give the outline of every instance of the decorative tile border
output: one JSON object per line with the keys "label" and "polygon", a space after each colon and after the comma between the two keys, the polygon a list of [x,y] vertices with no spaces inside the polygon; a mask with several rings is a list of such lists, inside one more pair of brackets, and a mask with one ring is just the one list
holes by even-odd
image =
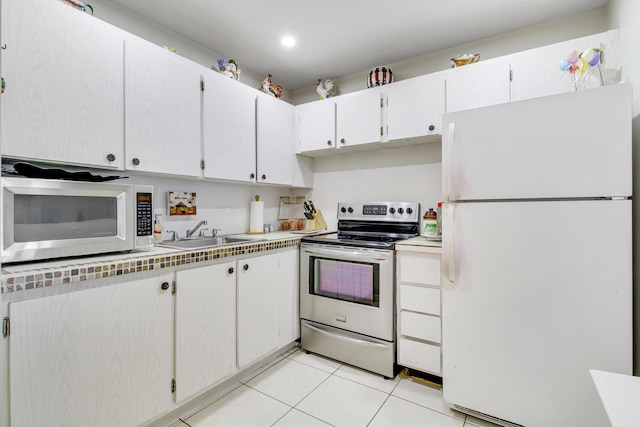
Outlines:
{"label": "decorative tile border", "polygon": [[10,273],[2,269],[0,288],[0,293],[6,293],[59,285],[147,271],[198,263],[223,258],[269,251],[283,248],[299,246],[300,242],[300,237],[244,244],[187,251],[180,251],[163,255],[149,255],[145,256],[123,255],[123,259],[81,264],[74,264],[49,268],[43,268],[14,272]]}

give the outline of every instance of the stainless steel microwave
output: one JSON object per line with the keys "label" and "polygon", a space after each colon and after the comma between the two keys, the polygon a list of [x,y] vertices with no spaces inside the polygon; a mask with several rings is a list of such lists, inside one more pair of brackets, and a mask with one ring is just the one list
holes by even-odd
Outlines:
{"label": "stainless steel microwave", "polygon": [[2,248],[0,259],[1,263],[8,263],[126,251],[153,246],[152,214],[153,208],[153,186],[24,178],[1,178],[3,215]]}

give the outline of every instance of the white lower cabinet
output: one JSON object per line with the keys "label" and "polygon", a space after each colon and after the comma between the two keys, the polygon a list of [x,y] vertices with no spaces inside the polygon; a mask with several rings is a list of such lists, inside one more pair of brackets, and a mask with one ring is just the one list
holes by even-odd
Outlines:
{"label": "white lower cabinet", "polygon": [[209,388],[235,373],[236,362],[236,261],[226,263],[180,271],[176,272],[175,331],[176,347],[176,379],[175,400],[179,403],[192,396]]}
{"label": "white lower cabinet", "polygon": [[171,381],[173,374],[173,300],[170,289],[173,273],[163,276],[93,289],[10,303],[11,332],[9,338],[9,391],[11,426],[130,426],[139,425],[173,408]]}
{"label": "white lower cabinet", "polygon": [[0,393],[0,426],[6,425],[9,419],[3,415],[9,413],[11,426],[130,426],[141,425],[175,410],[200,395],[297,340],[300,336],[298,300],[298,247],[294,246],[253,256],[122,283],[50,296],[0,304],[0,314],[10,319],[10,334],[6,339],[0,338],[0,361],[9,366],[6,377],[0,371],[0,383],[9,393]]}
{"label": "white lower cabinet", "polygon": [[441,272],[441,248],[404,244],[397,244],[396,248],[397,252],[397,279],[398,285],[397,306],[397,333],[398,337],[397,350],[397,365],[414,369],[431,374],[441,376],[441,299],[440,294]]}
{"label": "white lower cabinet", "polygon": [[294,247],[282,252],[237,261],[238,276],[237,281],[237,364],[239,369],[243,369],[281,347],[299,338],[298,300],[297,293],[298,249]]}

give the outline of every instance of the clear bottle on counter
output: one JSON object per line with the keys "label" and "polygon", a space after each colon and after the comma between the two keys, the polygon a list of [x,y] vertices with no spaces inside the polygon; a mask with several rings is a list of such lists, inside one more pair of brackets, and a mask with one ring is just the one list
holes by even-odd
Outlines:
{"label": "clear bottle on counter", "polygon": [[422,220],[421,235],[428,237],[432,237],[437,235],[437,213],[432,209],[434,208],[429,208],[429,210],[425,212]]}

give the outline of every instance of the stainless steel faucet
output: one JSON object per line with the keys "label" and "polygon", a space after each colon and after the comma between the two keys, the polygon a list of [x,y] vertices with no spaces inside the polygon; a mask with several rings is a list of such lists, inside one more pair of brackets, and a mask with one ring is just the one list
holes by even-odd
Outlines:
{"label": "stainless steel faucet", "polygon": [[191,237],[202,225],[206,225],[209,223],[205,220],[201,220],[193,229],[189,230],[187,230],[186,235],[187,237]]}

